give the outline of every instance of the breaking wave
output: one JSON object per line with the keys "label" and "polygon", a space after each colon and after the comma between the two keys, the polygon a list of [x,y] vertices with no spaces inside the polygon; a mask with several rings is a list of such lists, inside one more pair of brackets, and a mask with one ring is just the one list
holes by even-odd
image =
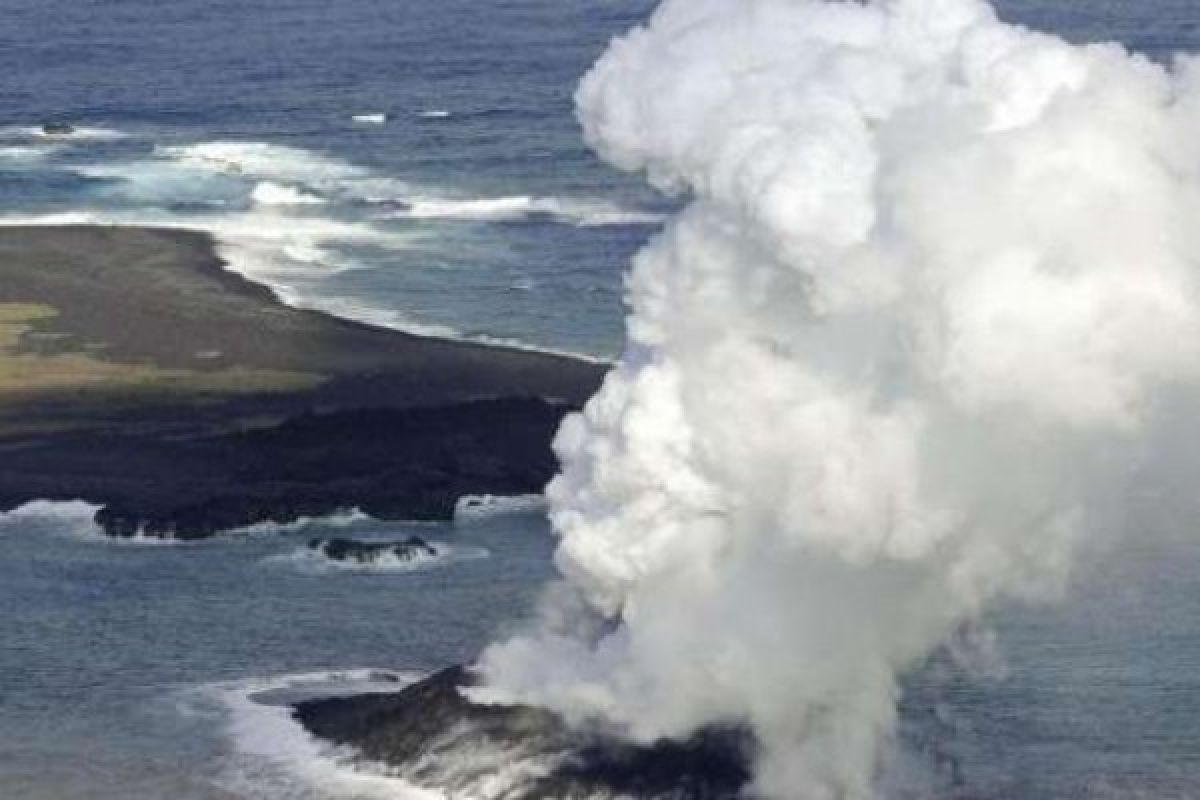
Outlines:
{"label": "breaking wave", "polygon": [[[462,562],[488,558],[491,553],[484,547],[453,545],[437,541],[430,541],[426,544],[436,552],[431,553],[419,552],[403,557],[391,552],[382,552],[359,560],[351,558],[331,558],[323,547],[308,546],[297,548],[290,552],[265,557],[262,562],[266,566],[275,568],[284,567],[307,575],[320,576],[343,574],[406,574],[451,566]],[[356,539],[367,545],[395,541],[394,537],[386,540],[374,537],[364,537]]]}
{"label": "breaking wave", "polygon": [[[52,166],[65,174],[89,179],[77,209],[0,215],[0,225],[94,224],[186,228],[207,232],[217,240],[219,254],[230,269],[271,287],[284,303],[412,333],[540,350],[526,342],[480,333],[467,335],[443,323],[426,322],[364,292],[331,289],[332,278],[347,271],[381,269],[442,247],[443,226],[468,221],[486,225],[539,221],[576,227],[651,226],[663,220],[659,213],[595,198],[514,196],[466,198],[435,188],[417,186],[332,157],[301,148],[254,141],[217,141],[166,145],[140,140],[137,153],[99,154],[90,162],[84,154]],[[73,140],[68,137],[38,138],[34,128],[9,128],[10,147],[0,147],[0,160],[42,164],[45,155]],[[83,129],[82,137],[105,138],[103,129]]]}
{"label": "breaking wave", "polygon": [[447,800],[442,793],[420,790],[388,774],[384,767],[363,761],[350,750],[320,742],[291,717],[291,704],[321,697],[396,690],[420,678],[419,674],[367,669],[314,672],[209,685],[180,692],[177,705],[184,715],[214,717],[222,727],[231,749],[215,778],[216,785],[238,796],[285,800]]}
{"label": "breaking wave", "polygon": [[268,181],[265,181],[257,184],[251,194],[252,199],[256,205],[274,206],[301,205],[319,205],[328,201],[314,193]]}
{"label": "breaking wave", "polygon": [[261,142],[245,141],[214,141],[183,145],[158,146],[155,152],[160,158],[190,167],[229,175],[259,178],[311,187],[339,188],[357,180],[371,177],[369,171],[334,158],[300,148]]}
{"label": "breaking wave", "polygon": [[35,146],[31,145],[13,145],[0,147],[0,159],[10,162],[23,163],[34,162],[44,158],[56,150],[56,146],[50,145]]}
{"label": "breaking wave", "polygon": [[480,222],[495,222],[546,219],[582,227],[658,225],[665,219],[664,215],[655,212],[627,209],[608,203],[549,197],[522,196],[452,199],[416,199],[409,201],[407,207],[392,214],[393,218],[423,220],[446,220]]}
{"label": "breaking wave", "polygon": [[52,140],[58,142],[85,141],[109,141],[128,138],[132,135],[123,131],[101,127],[92,127],[86,126],[74,127],[70,133],[58,133],[48,132],[37,126],[9,126],[0,128],[0,140],[7,139],[25,139]]}
{"label": "breaking wave", "polygon": [[373,518],[357,509],[344,510],[323,516],[305,516],[288,523],[263,522],[229,530],[203,540],[186,540],[139,533],[126,537],[109,537],[95,521],[95,516],[104,507],[80,500],[66,501],[34,500],[6,512],[0,512],[0,535],[29,531],[65,535],[82,541],[107,543],[117,545],[178,546],[217,542],[242,537],[265,537],[304,533],[317,530],[325,532],[348,528],[359,524],[372,522]]}
{"label": "breaking wave", "polygon": [[189,542],[139,533],[126,537],[109,537],[95,521],[95,515],[103,507],[79,500],[70,501],[35,500],[8,512],[0,513],[0,535],[7,533],[31,533],[65,537],[81,542],[117,546],[169,546],[196,544],[199,542]]}
{"label": "breaking wave", "polygon": [[537,494],[512,496],[488,495],[469,495],[459,498],[454,509],[454,520],[459,524],[503,515],[539,513],[546,511],[546,501],[543,495]]}
{"label": "breaking wave", "polygon": [[103,536],[103,531],[94,523],[94,517],[100,507],[80,500],[64,501],[35,500],[6,512],[0,512],[0,535],[24,532],[28,530],[47,531],[78,537],[93,538]]}

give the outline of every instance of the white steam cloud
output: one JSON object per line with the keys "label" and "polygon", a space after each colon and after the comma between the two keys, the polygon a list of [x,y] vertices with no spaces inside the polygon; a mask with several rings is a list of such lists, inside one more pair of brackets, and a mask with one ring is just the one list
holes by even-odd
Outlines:
{"label": "white steam cloud", "polygon": [[490,649],[481,663],[493,686],[521,699],[622,724],[635,737],[682,736],[713,720],[747,720],[762,740],[756,790],[775,798],[867,798],[894,725],[898,679],[991,602],[1060,585],[1077,544],[1098,525],[1086,502],[1097,485],[1115,486],[1154,422],[1161,397],[1200,374],[1200,62],[1184,59],[1168,70],[1115,45],[1078,46],[1002,22],[981,0],[880,0],[863,4],[806,0],[666,0],[647,25],[614,42],[577,92],[586,139],[609,161],[689,198],[686,207],[635,260],[629,283],[628,349],[584,413],[567,420],[556,442],[564,471],[547,489],[565,582],[549,595],[539,627]]}

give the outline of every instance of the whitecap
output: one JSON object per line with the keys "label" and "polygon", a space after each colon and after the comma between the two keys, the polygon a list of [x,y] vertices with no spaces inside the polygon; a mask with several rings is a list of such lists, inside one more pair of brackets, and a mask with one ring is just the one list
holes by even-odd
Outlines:
{"label": "whitecap", "polygon": [[32,215],[22,214],[0,215],[0,226],[102,225],[188,229],[208,233],[216,239],[218,255],[230,270],[271,287],[286,302],[292,299],[302,300],[297,306],[337,312],[322,307],[323,297],[306,290],[313,278],[355,268],[356,262],[334,254],[330,248],[334,246],[363,244],[394,249],[402,248],[420,234],[384,233],[365,224],[312,216],[298,217],[288,214],[286,207],[263,206],[244,211],[179,214],[160,209],[83,210]]}
{"label": "whitecap", "polygon": [[93,225],[113,224],[107,221],[107,216],[101,212],[85,211],[65,211],[31,215],[27,214],[10,214],[0,215],[0,226],[9,227],[39,227]]}
{"label": "whitecap", "polygon": [[[599,363],[608,361],[486,334],[466,334],[447,325],[420,321],[396,309],[373,305],[370,300],[329,293],[325,279],[334,274],[365,267],[362,250],[403,251],[437,233],[430,228],[399,227],[385,223],[394,218],[497,221],[528,219],[539,215],[577,226],[656,221],[660,215],[622,208],[606,201],[515,196],[468,199],[445,198],[435,191],[414,195],[406,183],[333,158],[298,148],[250,141],[216,141],[158,147],[150,157],[124,162],[71,166],[73,172],[111,182],[95,190],[119,206],[38,215],[14,214],[0,217],[0,225],[116,225],[190,229],[208,233],[216,239],[217,253],[231,271],[269,286],[285,304],[408,333],[583,358]],[[344,202],[389,207],[372,218],[347,219],[334,215]]]}
{"label": "whitecap", "polygon": [[390,213],[391,217],[400,219],[481,222],[497,222],[526,220],[543,217],[580,227],[655,225],[665,220],[664,215],[646,210],[624,208],[607,201],[515,195],[509,196],[457,199],[430,197],[405,200],[406,207]]}
{"label": "whitecap", "polygon": [[0,535],[30,528],[45,529],[66,533],[73,536],[95,536],[103,533],[93,519],[101,507],[81,500],[64,501],[34,500],[6,512],[0,513]]}
{"label": "whitecap", "polygon": [[237,213],[174,214],[160,210],[88,211],[57,212],[37,215],[0,215],[0,227],[100,225],[196,230],[214,236],[217,254],[228,270],[269,287],[281,302],[293,308],[313,310],[362,323],[421,336],[471,342],[485,345],[571,358],[601,365],[611,365],[611,359],[568,350],[534,345],[514,338],[465,333],[450,326],[419,321],[399,310],[370,305],[358,298],[319,292],[313,285],[326,276],[361,268],[362,264],[331,249],[340,244],[363,244],[397,250],[423,237],[422,233],[383,233],[360,224],[319,217],[296,218],[269,206]]}
{"label": "whitecap", "polygon": [[40,160],[58,149],[55,145],[44,144],[39,146],[25,145],[17,145],[0,147],[0,159],[11,162],[25,163]]}
{"label": "whitecap", "polygon": [[143,534],[140,530],[132,536],[110,537],[95,520],[95,515],[104,507],[80,500],[62,501],[36,500],[28,502],[13,510],[0,514],[0,534],[19,531],[43,533],[89,543],[112,545],[153,546],[183,544],[178,540]]}
{"label": "whitecap", "polygon": [[[321,576],[344,574],[405,574],[450,566],[461,562],[488,558],[491,553],[484,547],[452,545],[443,542],[429,541],[428,545],[435,550],[435,554],[417,553],[407,558],[399,557],[391,553],[382,553],[367,563],[329,558],[321,549],[305,546],[285,553],[268,556],[261,561],[264,566],[289,568],[306,575]],[[386,541],[376,538],[362,538],[363,543]]]}
{"label": "whitecap", "polygon": [[158,147],[155,152],[159,157],[173,159],[188,166],[220,173],[264,178],[281,182],[312,186],[328,186],[368,176],[367,170],[334,158],[304,149],[262,142],[221,140],[184,145]]}
{"label": "whitecap", "polygon": [[228,207],[239,204],[246,193],[245,184],[240,178],[168,160],[156,159],[71,166],[71,172],[89,178],[106,181],[107,185],[99,189],[105,196],[122,202],[154,207],[167,207],[177,204],[188,204],[197,206]]}
{"label": "whitecap", "polygon": [[318,205],[328,202],[319,195],[289,186],[268,181],[264,181],[257,184],[251,193],[251,197],[255,204],[263,206]]}
{"label": "whitecap", "polygon": [[71,133],[67,134],[48,133],[40,129],[35,132],[35,136],[67,141],[74,140],[114,140],[130,138],[131,134],[118,130],[100,127],[76,127]]}
{"label": "whitecap", "polygon": [[385,691],[396,691],[420,678],[416,673],[366,669],[323,671],[202,686],[179,693],[177,705],[181,713],[192,718],[214,716],[219,719],[232,750],[220,765],[214,783],[235,795],[277,800],[446,800],[443,793],[419,789],[389,774],[385,766],[361,759],[352,749],[325,743],[308,733],[292,716],[292,704],[307,699]]}
{"label": "whitecap", "polygon": [[353,115],[351,118],[354,122],[363,124],[384,125],[388,120],[388,114],[381,112],[372,112]]}
{"label": "whitecap", "polygon": [[271,537],[319,530],[342,529],[370,521],[374,519],[356,508],[336,511],[323,516],[302,516],[288,522],[264,521],[230,529],[199,539],[181,539],[170,535],[164,536],[148,534],[141,530],[128,537],[104,537],[109,541],[120,544],[141,545],[196,545],[226,541],[232,538]]}
{"label": "whitecap", "polygon": [[443,119],[451,116],[451,112],[443,109],[430,109],[416,112],[418,117],[429,119]]}
{"label": "whitecap", "polygon": [[414,774],[436,775],[454,790],[441,790],[415,786],[403,779],[400,769],[365,758],[355,748],[334,745],[311,735],[293,715],[293,705],[309,700],[401,691],[425,676],[417,673],[360,669],[323,671],[202,686],[179,693],[176,705],[181,713],[192,718],[217,717],[233,752],[221,763],[216,785],[239,796],[281,800],[444,800],[472,798],[495,800],[515,795],[520,788],[546,774],[561,758],[530,753],[526,745],[465,747],[459,742],[437,742],[410,771]]}
{"label": "whitecap", "polygon": [[230,530],[224,535],[243,536],[262,536],[300,533],[313,528],[346,528],[354,525],[373,521],[373,518],[359,509],[355,508],[336,511],[330,514],[321,516],[302,516],[290,522],[267,521],[244,526]]}
{"label": "whitecap", "polygon": [[0,128],[0,139],[39,139],[68,142],[75,140],[81,141],[112,140],[130,138],[130,133],[108,128],[83,126],[74,127],[70,133],[54,133],[45,131],[41,126],[9,126]]}
{"label": "whitecap", "polygon": [[533,494],[506,496],[486,494],[482,495],[466,495],[459,498],[454,509],[454,519],[456,523],[470,522],[501,515],[543,513],[546,509],[546,500],[543,494]]}

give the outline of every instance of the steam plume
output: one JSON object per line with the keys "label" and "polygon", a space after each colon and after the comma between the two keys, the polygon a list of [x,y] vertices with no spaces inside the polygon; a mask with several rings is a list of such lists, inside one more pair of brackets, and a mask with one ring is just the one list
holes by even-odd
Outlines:
{"label": "steam plume", "polygon": [[582,83],[576,101],[588,142],[608,161],[688,198],[686,207],[635,260],[629,280],[628,348],[596,397],[558,435],[563,471],[548,488],[564,583],[549,594],[536,629],[489,649],[482,664],[493,686],[576,717],[603,716],[642,738],[683,735],[712,720],[747,720],[763,742],[756,788],[775,798],[866,798],[894,721],[898,678],[995,599],[1053,589],[1065,577],[1073,549],[1095,529],[1085,501],[1099,481],[1119,486],[1123,465],[1144,441],[1163,393],[1198,377],[1200,336],[1196,259],[1200,251],[1200,62],[1184,59],[1168,70],[1114,45],[1079,46],[1001,22],[981,0],[880,0],[863,4],[806,0],[666,0],[647,24],[618,39]]}

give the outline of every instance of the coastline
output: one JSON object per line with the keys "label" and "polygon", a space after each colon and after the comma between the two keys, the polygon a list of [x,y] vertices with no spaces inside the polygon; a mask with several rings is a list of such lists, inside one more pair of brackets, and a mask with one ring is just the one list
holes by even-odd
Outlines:
{"label": "coastline", "polygon": [[419,336],[283,305],[272,290],[227,268],[210,234],[190,230],[91,226],[0,228],[0,313],[0,365],[0,509],[12,508],[34,499],[80,499],[104,507],[97,517],[111,535],[142,533],[189,538],[265,521],[280,522],[354,506],[384,518],[447,519],[459,494],[519,494],[539,491],[556,467],[549,445],[562,415],[582,404],[600,383],[605,366],[559,355]]}
{"label": "coastline", "polygon": [[751,783],[751,771],[757,747],[753,733],[737,723],[706,725],[682,740],[633,741],[624,732],[601,724],[567,720],[552,711],[527,705],[492,703],[471,694],[480,684],[469,667],[451,666],[395,689],[306,700],[291,705],[291,718],[314,738],[328,746],[348,748],[367,763],[383,765],[391,774],[418,787],[439,787],[454,796],[501,796],[515,800],[587,797],[632,797],[654,800],[695,797],[711,800],[737,800]]}

